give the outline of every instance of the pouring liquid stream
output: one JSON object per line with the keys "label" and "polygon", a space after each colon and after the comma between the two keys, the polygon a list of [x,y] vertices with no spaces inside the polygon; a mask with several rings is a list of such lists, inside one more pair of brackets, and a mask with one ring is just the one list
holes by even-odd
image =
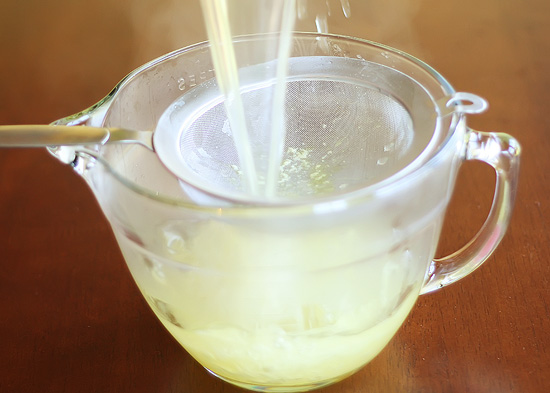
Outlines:
{"label": "pouring liquid stream", "polygon": [[[268,0],[258,0],[251,2],[247,0],[200,0],[207,32],[211,47],[211,53],[219,89],[224,98],[225,109],[239,160],[243,186],[243,191],[253,197],[260,197],[269,200],[276,198],[285,144],[285,105],[287,70],[291,48],[293,32],[297,19],[303,20],[308,16],[309,6],[314,5],[312,11],[315,16],[315,22],[318,33],[328,33],[327,18],[330,14],[329,2],[307,4],[309,0],[285,0],[281,3]],[[274,80],[273,87],[269,90],[265,108],[262,114],[264,119],[260,122],[262,130],[255,130],[241,96],[243,87],[239,75],[239,59],[233,44],[234,36],[243,33],[278,33],[277,38],[272,47],[263,48],[265,63],[275,59],[275,70],[266,70],[265,80]],[[349,0],[340,0],[342,11],[348,19],[350,14]]]}
{"label": "pouring liquid stream", "polygon": [[[219,88],[224,96],[224,101],[228,119],[239,159],[245,192],[253,196],[260,196],[266,198],[274,198],[276,191],[276,187],[285,138],[284,115],[285,84],[292,33],[294,25],[296,5],[295,0],[284,0],[282,7],[263,14],[272,20],[261,20],[253,11],[259,7],[247,7],[244,1],[201,0],[202,8],[209,40],[211,44],[211,53]],[[243,11],[247,17],[241,20],[253,27],[260,26],[264,29],[281,32],[274,48],[265,48],[265,56],[267,61],[271,53],[275,52],[277,60],[275,74],[266,72],[266,79],[275,79],[275,84],[271,90],[271,105],[267,106],[262,116],[269,120],[269,132],[260,137],[259,144],[267,145],[267,158],[258,151],[258,141],[253,142],[251,138],[251,122],[248,118],[241,94],[238,59],[232,42],[234,22],[230,16]],[[273,2],[260,1],[266,9],[275,7]],[[267,165],[261,165],[262,159],[267,159]],[[236,26],[241,29],[249,26]]]}

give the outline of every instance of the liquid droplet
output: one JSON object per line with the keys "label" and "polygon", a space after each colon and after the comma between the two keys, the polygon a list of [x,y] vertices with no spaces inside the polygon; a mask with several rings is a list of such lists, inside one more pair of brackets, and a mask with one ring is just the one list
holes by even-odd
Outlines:
{"label": "liquid droplet", "polygon": [[309,0],[298,0],[297,3],[297,16],[299,20],[303,20],[306,18],[307,14],[307,1]]}
{"label": "liquid droplet", "polygon": [[328,24],[327,15],[325,14],[319,14],[318,16],[317,14],[315,21],[318,33],[324,34],[328,33]]}
{"label": "liquid droplet", "polygon": [[349,0],[341,0],[342,11],[343,11],[345,17],[349,19],[351,15],[351,8]]}
{"label": "liquid droplet", "polygon": [[388,157],[383,157],[377,160],[377,165],[381,165],[379,166],[385,165],[388,161]]}
{"label": "liquid droplet", "polygon": [[331,16],[331,12],[330,1],[328,0],[325,1],[326,7],[326,8],[328,16]]}

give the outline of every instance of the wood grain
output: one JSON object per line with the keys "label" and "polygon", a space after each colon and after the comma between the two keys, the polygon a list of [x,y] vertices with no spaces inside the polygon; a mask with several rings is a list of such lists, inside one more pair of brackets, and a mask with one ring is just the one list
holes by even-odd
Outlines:
{"label": "wood grain", "polygon": [[[401,330],[379,357],[350,379],[319,391],[325,393],[385,392],[502,393],[544,393],[550,391],[550,240],[550,136],[550,3],[546,0],[465,0],[458,2],[390,0],[351,2],[353,16],[347,21],[334,6],[330,21],[333,31],[375,40],[410,52],[438,69],[458,90],[475,93],[488,99],[492,108],[485,114],[469,118],[472,128],[509,132],[518,138],[523,148],[520,189],[512,224],[502,244],[486,264],[464,280],[439,292],[421,297]],[[78,176],[43,150],[0,148],[0,392],[150,392],[231,393],[241,391],[208,375],[167,333],[147,307],[128,272],[109,228],[89,189]],[[47,123],[86,108],[104,96],[127,72],[160,54],[205,39],[198,1],[159,1],[9,0],[2,2],[0,14],[0,124]],[[494,181],[492,170],[480,164],[468,163],[462,169],[439,249],[441,256],[458,248],[480,227],[489,208]],[[303,29],[313,29],[312,21],[303,21]]]}

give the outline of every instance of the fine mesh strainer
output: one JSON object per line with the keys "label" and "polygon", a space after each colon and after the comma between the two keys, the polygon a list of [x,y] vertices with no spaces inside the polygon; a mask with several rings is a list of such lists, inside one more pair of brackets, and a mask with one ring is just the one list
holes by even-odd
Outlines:
{"label": "fine mesh strainer", "polygon": [[[324,56],[290,58],[286,83],[284,143],[280,159],[275,199],[280,201],[332,195],[356,190],[396,175],[404,170],[411,170],[430,154],[430,141],[437,140],[441,131],[438,125],[438,110],[428,93],[411,78],[389,67],[355,58]],[[246,191],[243,172],[222,96],[215,83],[215,79],[194,88],[175,101],[160,118],[154,138],[154,146],[166,166],[184,182],[210,195],[222,195],[227,199],[250,201],[254,198]],[[249,135],[254,155],[263,155],[265,160],[274,158],[265,156],[264,121],[266,105],[258,105],[275,87],[275,80],[262,80],[263,70],[269,64],[259,64],[241,70],[241,95],[249,123]],[[257,181],[265,183],[265,177],[260,174]]]}

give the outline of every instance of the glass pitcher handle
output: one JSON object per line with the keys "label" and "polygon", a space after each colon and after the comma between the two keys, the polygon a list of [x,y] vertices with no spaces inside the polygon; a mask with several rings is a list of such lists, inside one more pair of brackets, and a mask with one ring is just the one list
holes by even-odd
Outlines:
{"label": "glass pitcher handle", "polygon": [[511,136],[501,133],[482,132],[469,129],[467,134],[466,155],[466,160],[480,160],[492,166],[496,172],[496,183],[494,196],[491,209],[484,224],[480,230],[469,243],[455,253],[439,259],[434,259],[430,264],[421,294],[432,292],[456,281],[464,277],[476,269],[489,257],[499,244],[505,233],[510,221],[517,190],[520,158],[520,147],[518,142]]}

